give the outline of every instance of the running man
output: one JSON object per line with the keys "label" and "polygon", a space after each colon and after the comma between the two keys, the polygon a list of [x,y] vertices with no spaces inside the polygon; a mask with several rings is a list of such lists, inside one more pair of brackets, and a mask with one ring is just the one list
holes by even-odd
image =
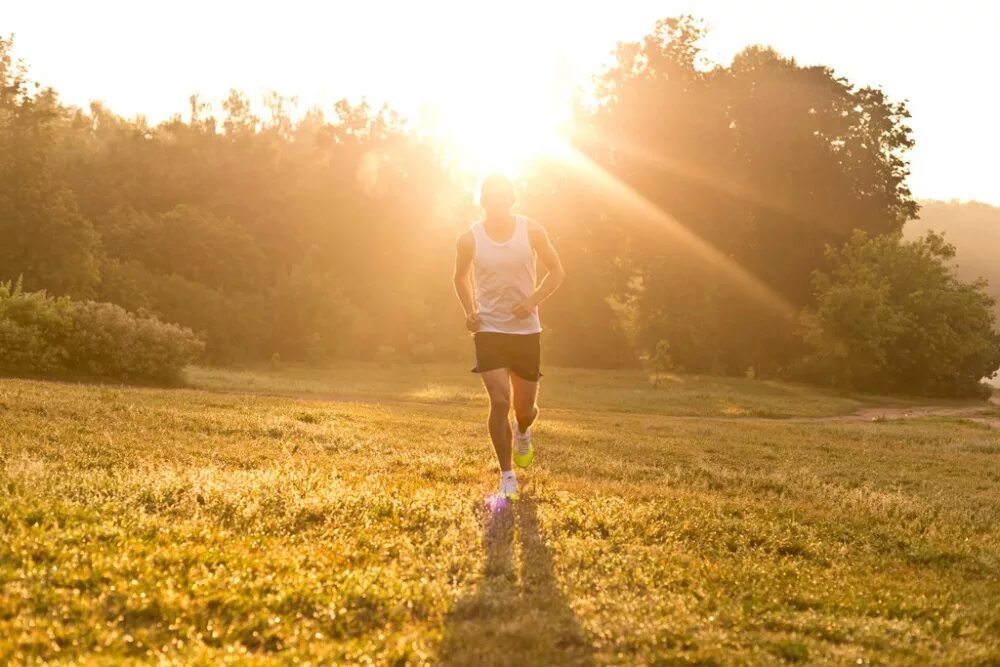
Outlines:
{"label": "running man", "polygon": [[[513,499],[517,497],[517,481],[512,462],[523,468],[531,464],[534,454],[530,428],[540,414],[536,403],[540,373],[540,325],[538,306],[560,286],[565,274],[560,260],[544,228],[536,222],[511,213],[515,198],[512,182],[501,174],[485,178],[480,189],[480,203],[486,216],[458,238],[454,279],[456,293],[466,315],[466,326],[474,335],[476,366],[472,371],[480,373],[490,401],[488,428],[501,470],[500,494]],[[548,273],[540,284],[536,280],[536,255]],[[512,404],[515,418],[508,422]]]}

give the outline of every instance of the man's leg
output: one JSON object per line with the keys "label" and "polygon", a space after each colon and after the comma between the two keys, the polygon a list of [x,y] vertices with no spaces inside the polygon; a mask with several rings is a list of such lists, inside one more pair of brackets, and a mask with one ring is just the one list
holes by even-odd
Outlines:
{"label": "man's leg", "polygon": [[509,417],[511,405],[511,395],[510,374],[507,368],[499,368],[480,373],[490,401],[490,409],[488,423],[489,432],[496,452],[501,471],[506,472],[512,470],[512,434],[509,422]]}
{"label": "man's leg", "polygon": [[539,411],[536,404],[539,382],[526,380],[511,372],[510,377],[513,390],[513,406],[519,430],[523,433],[528,429],[537,418]]}

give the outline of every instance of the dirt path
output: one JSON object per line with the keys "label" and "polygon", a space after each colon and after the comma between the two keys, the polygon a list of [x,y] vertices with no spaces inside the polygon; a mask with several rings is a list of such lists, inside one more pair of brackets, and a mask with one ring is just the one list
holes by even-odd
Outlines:
{"label": "dirt path", "polygon": [[883,408],[877,407],[864,408],[853,414],[845,416],[839,419],[851,421],[878,421],[933,417],[945,417],[960,418],[988,425],[994,428],[1000,429],[1000,417],[995,408],[1000,406],[1000,399],[993,396],[984,407],[958,407],[924,406],[901,408],[887,407]]}

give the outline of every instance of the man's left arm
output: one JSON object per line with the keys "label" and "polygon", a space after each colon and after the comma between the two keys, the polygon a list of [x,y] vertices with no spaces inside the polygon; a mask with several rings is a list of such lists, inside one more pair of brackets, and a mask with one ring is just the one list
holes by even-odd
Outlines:
{"label": "man's left arm", "polygon": [[565,277],[565,272],[557,252],[548,236],[546,230],[537,222],[529,221],[528,232],[531,244],[547,273],[532,295],[514,308],[514,313],[517,317],[522,318],[529,316],[535,309],[542,302],[558,289]]}

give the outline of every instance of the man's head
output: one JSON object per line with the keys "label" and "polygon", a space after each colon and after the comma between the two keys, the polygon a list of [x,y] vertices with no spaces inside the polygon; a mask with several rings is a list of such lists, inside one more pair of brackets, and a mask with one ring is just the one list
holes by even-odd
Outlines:
{"label": "man's head", "polygon": [[480,203],[486,213],[487,217],[495,217],[508,215],[515,202],[514,189],[512,182],[505,176],[501,174],[492,174],[483,179],[480,189]]}

